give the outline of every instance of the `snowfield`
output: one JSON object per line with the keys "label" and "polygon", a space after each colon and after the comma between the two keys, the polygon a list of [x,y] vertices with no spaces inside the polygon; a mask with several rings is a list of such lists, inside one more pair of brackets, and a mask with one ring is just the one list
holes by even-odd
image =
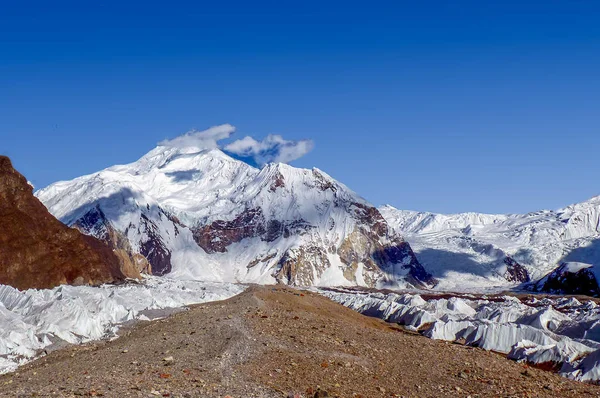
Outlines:
{"label": "snowfield", "polygon": [[514,281],[507,280],[503,276],[506,271],[506,259],[511,258],[526,269],[532,281],[539,280],[565,262],[600,265],[600,195],[586,201],[555,210],[545,210],[524,214],[492,214],[470,213],[446,214],[400,210],[388,205],[378,208],[390,225],[405,237],[415,252],[420,263],[440,281],[435,289],[450,291],[478,291],[482,289],[500,287],[508,288],[519,285]]}
{"label": "snowfield", "polygon": [[246,288],[239,285],[224,283],[212,283],[189,281],[177,281],[165,278],[149,277],[140,282],[115,286],[109,285],[98,287],[64,285],[53,289],[20,291],[9,286],[0,284],[0,373],[12,372],[19,366],[33,359],[54,343],[63,342],[78,344],[100,339],[115,337],[120,325],[128,321],[137,320],[148,320],[152,315],[148,311],[176,308],[192,304],[226,299],[242,292]]}
{"label": "snowfield", "polygon": [[562,376],[581,381],[600,381],[600,307],[593,301],[581,302],[575,298],[532,298],[524,301],[512,296],[477,297],[470,295],[453,296],[448,298],[408,293],[366,293],[353,290],[331,289],[318,289],[320,293],[333,300],[360,313],[403,325],[410,330],[417,331],[429,338],[461,343],[505,354],[511,359],[522,361],[558,371]]}

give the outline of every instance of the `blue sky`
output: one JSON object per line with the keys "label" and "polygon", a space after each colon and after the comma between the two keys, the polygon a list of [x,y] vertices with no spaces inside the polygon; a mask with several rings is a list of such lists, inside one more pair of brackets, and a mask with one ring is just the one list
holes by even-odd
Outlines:
{"label": "blue sky", "polygon": [[161,141],[189,131],[226,123],[237,126],[234,139],[250,135],[258,139],[277,133],[290,140],[312,139],[316,145],[309,154],[291,163],[298,167],[319,167],[376,204],[389,203],[399,208],[445,212],[523,212],[562,206],[600,194],[598,151],[600,142],[600,4],[596,1],[570,1],[344,2],[227,2],[222,5],[197,2],[105,2],[101,5],[84,2],[16,2],[4,4],[0,17],[0,148],[37,187],[93,172],[114,164],[134,161]]}

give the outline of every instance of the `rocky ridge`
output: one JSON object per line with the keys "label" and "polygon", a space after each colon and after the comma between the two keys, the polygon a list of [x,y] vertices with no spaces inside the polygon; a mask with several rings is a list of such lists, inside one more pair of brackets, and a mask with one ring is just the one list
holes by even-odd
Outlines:
{"label": "rocky ridge", "polygon": [[0,240],[0,283],[13,286],[19,289],[38,288],[49,288],[62,284],[88,284],[93,285],[120,281],[129,276],[134,277],[140,275],[124,253],[115,253],[108,247],[94,237],[84,235],[75,229],[66,226],[52,216],[40,201],[34,197],[32,188],[24,177],[14,169],[8,157],[0,156]]}
{"label": "rocky ridge", "polygon": [[599,274],[596,267],[590,264],[571,262],[565,262],[549,274],[532,286],[534,290],[555,294],[568,295],[584,295],[597,297],[600,296]]}

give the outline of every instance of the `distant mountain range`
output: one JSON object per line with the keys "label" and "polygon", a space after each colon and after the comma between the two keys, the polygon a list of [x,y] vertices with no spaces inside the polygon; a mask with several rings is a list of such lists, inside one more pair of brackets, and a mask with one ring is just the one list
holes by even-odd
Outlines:
{"label": "distant mountain range", "polygon": [[447,289],[462,288],[477,288],[540,279],[565,262],[577,262],[595,264],[600,263],[600,196],[556,211],[545,210],[521,215],[500,215],[475,213],[445,214],[399,210],[386,205],[379,209],[390,225],[404,235],[415,251],[421,264],[440,281],[439,288]]}

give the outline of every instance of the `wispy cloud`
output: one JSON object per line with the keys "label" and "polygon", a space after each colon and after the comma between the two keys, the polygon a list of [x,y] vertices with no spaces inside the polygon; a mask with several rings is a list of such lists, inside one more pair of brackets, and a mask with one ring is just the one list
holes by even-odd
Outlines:
{"label": "wispy cloud", "polygon": [[299,140],[297,141],[284,139],[281,135],[269,135],[260,141],[248,136],[227,145],[224,149],[229,152],[244,157],[252,157],[257,164],[262,165],[272,162],[277,162],[288,163],[305,155],[313,149],[314,145],[313,140]]}
{"label": "wispy cloud", "polygon": [[229,124],[224,124],[222,125],[214,126],[202,131],[196,130],[192,130],[182,135],[170,140],[163,140],[158,145],[178,148],[186,148],[213,149],[219,147],[218,141],[228,138],[236,131],[235,127]]}
{"label": "wispy cloud", "polygon": [[297,159],[305,155],[313,149],[314,145],[313,140],[286,140],[280,135],[271,134],[259,141],[250,136],[234,141],[222,147],[218,142],[228,138],[237,131],[235,127],[229,124],[222,124],[202,131],[196,130],[192,130],[180,136],[170,140],[164,140],[158,145],[179,148],[190,148],[209,149],[220,148],[234,155],[247,158],[252,158],[256,164],[261,165],[272,162],[277,162],[288,163]]}

